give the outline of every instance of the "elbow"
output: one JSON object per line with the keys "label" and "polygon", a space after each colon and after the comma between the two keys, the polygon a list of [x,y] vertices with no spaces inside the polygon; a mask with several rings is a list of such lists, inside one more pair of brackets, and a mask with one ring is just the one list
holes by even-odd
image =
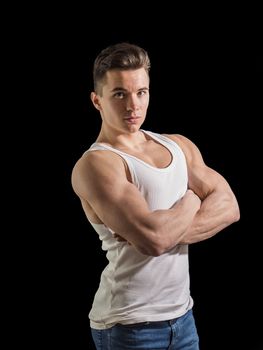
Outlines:
{"label": "elbow", "polygon": [[147,225],[141,226],[139,230],[139,235],[138,232],[136,236],[140,238],[136,240],[136,247],[139,252],[145,255],[157,257],[165,253],[174,247],[178,242],[175,242],[175,238],[172,239],[171,235],[168,235],[163,226],[151,219],[150,225],[147,221]]}
{"label": "elbow", "polygon": [[144,252],[143,254],[154,257],[156,257],[160,256],[166,252],[166,250],[161,248],[162,247],[151,247],[151,248]]}
{"label": "elbow", "polygon": [[157,257],[165,253],[171,249],[174,245],[169,244],[164,238],[163,236],[155,234],[154,238],[150,240],[147,240],[144,245],[139,248],[139,250],[142,254],[154,257]]}
{"label": "elbow", "polygon": [[151,242],[146,242],[144,246],[136,247],[139,252],[144,255],[155,257],[157,257],[163,254],[166,250],[160,245],[154,244]]}
{"label": "elbow", "polygon": [[166,239],[162,236],[159,236],[156,241],[154,245],[152,247],[152,256],[159,256],[167,252],[176,246],[179,242],[177,241],[172,241],[167,238]]}
{"label": "elbow", "polygon": [[231,204],[231,206],[228,211],[229,215],[229,218],[230,224],[236,222],[240,220],[240,211],[239,206],[235,198]]}
{"label": "elbow", "polygon": [[154,246],[150,248],[152,249],[151,250],[150,255],[154,257],[157,257],[163,254],[168,250],[164,248],[166,247],[158,246]]}
{"label": "elbow", "polygon": [[233,222],[236,222],[240,220],[240,212],[239,207],[238,207],[234,209],[233,212]]}
{"label": "elbow", "polygon": [[234,222],[236,222],[240,220],[240,211],[238,207],[235,211],[234,216]]}
{"label": "elbow", "polygon": [[[165,253],[169,248],[167,244],[165,244],[165,240],[163,236],[162,238],[161,235],[153,232],[151,232],[151,234],[146,237],[142,235],[140,240],[137,244],[134,244],[135,247],[141,254],[154,257],[157,257]],[[143,236],[144,239],[142,239]]]}

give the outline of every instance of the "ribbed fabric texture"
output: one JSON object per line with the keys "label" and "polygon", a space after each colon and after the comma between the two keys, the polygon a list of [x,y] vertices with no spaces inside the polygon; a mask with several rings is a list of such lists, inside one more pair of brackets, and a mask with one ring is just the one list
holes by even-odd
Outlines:
{"label": "ribbed fabric texture", "polygon": [[[188,245],[178,245],[168,252],[157,257],[143,255],[130,245],[124,242],[118,242],[112,236],[113,231],[104,225],[91,223],[102,242],[102,249],[106,251],[106,255],[109,262],[102,273],[99,287],[95,295],[92,308],[89,314],[91,328],[102,329],[108,328],[117,323],[126,324],[149,321],[158,321],[172,319],[180,316],[187,312],[194,304],[190,294],[189,284]],[[94,143],[88,151],[101,150],[109,150],[118,154],[124,159],[127,164],[134,184],[140,191],[146,200],[151,210],[168,209],[186,193],[188,180],[186,162],[183,152],[175,142],[162,135],[148,131],[140,130],[151,138],[161,144],[168,149],[172,157],[171,163],[165,168],[157,168],[133,156],[101,143]]]}

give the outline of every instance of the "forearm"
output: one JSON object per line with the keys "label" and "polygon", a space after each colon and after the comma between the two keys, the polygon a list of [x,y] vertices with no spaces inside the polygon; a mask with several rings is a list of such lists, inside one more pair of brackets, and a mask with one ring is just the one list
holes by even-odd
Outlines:
{"label": "forearm", "polygon": [[200,207],[200,199],[191,191],[187,191],[184,197],[168,210],[157,210],[151,213],[148,219],[153,233],[153,243],[155,247],[157,254],[155,255],[159,255],[169,250],[179,243],[188,230]]}
{"label": "forearm", "polygon": [[201,202],[198,196],[192,191],[188,190],[184,196],[169,209],[163,210],[156,210],[147,214],[140,222],[136,230],[138,239],[134,240],[135,235],[133,235],[133,240],[125,239],[125,235],[120,233],[115,233],[114,236],[120,241],[127,241],[143,254],[153,256],[158,256],[169,250],[178,244],[192,223],[193,220],[200,207]]}
{"label": "forearm", "polygon": [[204,199],[201,205],[200,209],[195,216],[191,224],[187,229],[184,234],[180,242],[180,243],[185,244],[189,244],[205,240],[213,236],[231,224],[239,219],[239,210],[237,202],[235,197],[231,191],[226,192],[214,191]]}

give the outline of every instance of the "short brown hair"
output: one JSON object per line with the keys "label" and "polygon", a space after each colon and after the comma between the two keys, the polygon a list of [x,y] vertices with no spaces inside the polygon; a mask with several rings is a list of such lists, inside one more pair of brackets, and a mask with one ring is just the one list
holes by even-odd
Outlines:
{"label": "short brown hair", "polygon": [[151,67],[150,60],[148,54],[146,50],[136,45],[125,42],[112,45],[104,49],[99,53],[94,62],[93,71],[94,90],[99,94],[101,94],[101,87],[107,71],[114,69],[128,70],[144,68],[149,76],[150,65]]}

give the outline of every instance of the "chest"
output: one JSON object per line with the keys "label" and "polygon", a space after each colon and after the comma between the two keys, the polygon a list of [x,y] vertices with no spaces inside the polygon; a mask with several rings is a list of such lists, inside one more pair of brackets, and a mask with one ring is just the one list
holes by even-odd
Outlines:
{"label": "chest", "polygon": [[[182,153],[174,151],[172,155],[166,148],[163,153],[158,151],[158,156],[151,157],[151,156],[144,155],[143,160],[143,164],[136,156],[137,159],[128,158],[129,164],[132,164],[129,168],[133,182],[146,200],[151,210],[170,208],[175,202],[183,196],[187,188],[188,179],[186,162]],[[161,157],[166,158],[165,163]]]}
{"label": "chest", "polygon": [[132,155],[137,158],[154,167],[159,168],[165,168],[169,166],[171,164],[173,157],[169,149],[162,145],[156,142],[152,141],[148,141],[143,147],[143,148],[138,151],[133,150],[128,152],[131,156]]}

